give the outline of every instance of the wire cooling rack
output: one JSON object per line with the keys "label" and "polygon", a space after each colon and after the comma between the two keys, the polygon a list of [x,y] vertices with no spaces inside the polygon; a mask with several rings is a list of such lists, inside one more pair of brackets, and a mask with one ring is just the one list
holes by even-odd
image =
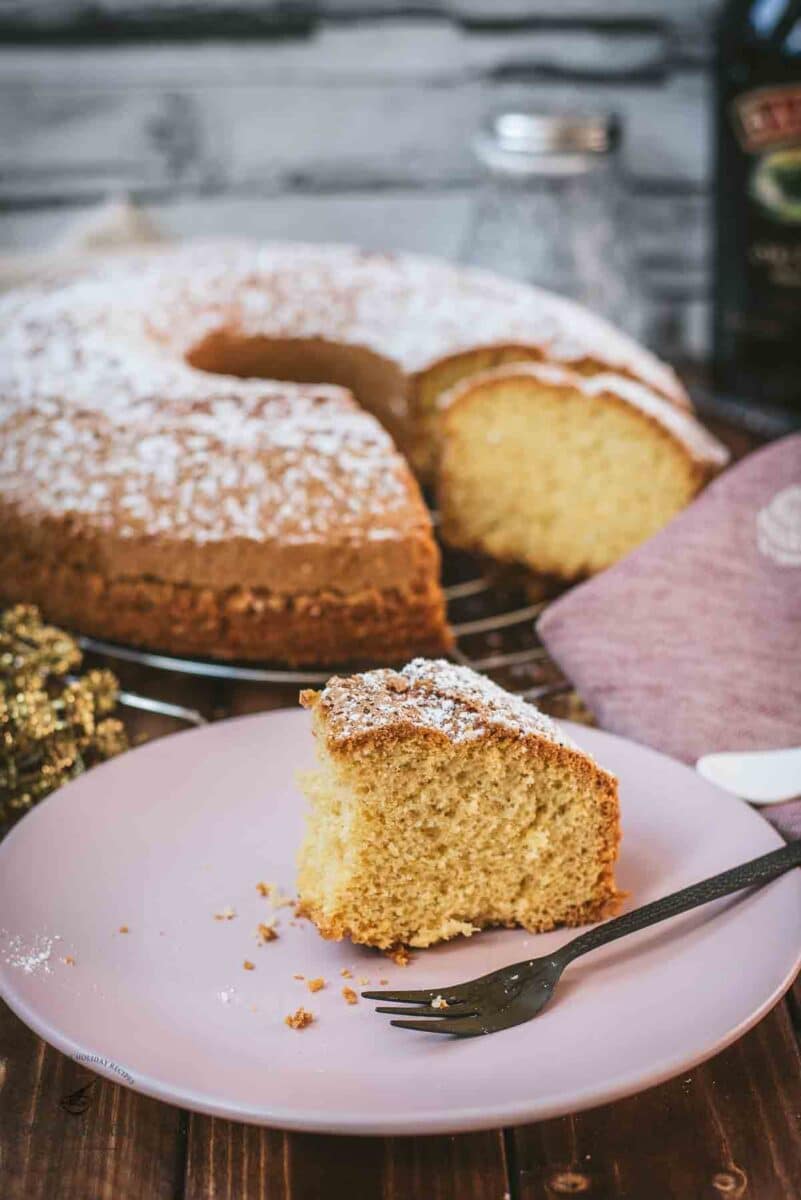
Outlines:
{"label": "wire cooling rack", "polygon": [[[550,659],[536,634],[536,621],[554,594],[554,587],[518,573],[501,571],[443,547],[443,574],[449,621],[456,639],[451,659],[491,677],[508,689],[534,701],[569,691],[570,686]],[[312,669],[297,669],[270,664],[184,657],[137,648],[86,636],[77,637],[83,651],[122,663],[132,663],[175,674],[203,677],[222,681],[303,687],[324,684],[333,674],[353,671],[353,665]],[[123,690],[119,699],[123,705],[154,712],[192,724],[204,724],[204,717],[195,710]],[[361,664],[361,669],[374,665],[388,664]]]}

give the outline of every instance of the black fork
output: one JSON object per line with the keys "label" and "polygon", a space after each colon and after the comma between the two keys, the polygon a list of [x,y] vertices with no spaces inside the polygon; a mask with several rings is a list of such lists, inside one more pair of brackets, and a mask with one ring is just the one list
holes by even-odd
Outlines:
{"label": "black fork", "polygon": [[366,999],[395,1002],[394,1006],[381,1006],[376,1011],[398,1017],[414,1016],[416,1020],[393,1020],[391,1024],[400,1028],[465,1037],[473,1037],[496,1032],[532,1019],[547,1005],[566,966],[575,959],[612,941],[745,888],[762,886],[794,867],[801,866],[801,840],[796,840],[784,847],[685,888],[586,931],[551,955],[517,963],[456,986],[402,991],[366,991],[361,994]]}

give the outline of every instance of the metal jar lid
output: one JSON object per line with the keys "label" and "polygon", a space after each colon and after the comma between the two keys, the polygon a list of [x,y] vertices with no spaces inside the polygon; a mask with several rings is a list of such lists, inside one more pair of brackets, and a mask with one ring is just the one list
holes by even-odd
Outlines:
{"label": "metal jar lid", "polygon": [[615,114],[569,113],[555,113],[515,110],[495,113],[486,120],[473,142],[474,150],[481,162],[491,170],[520,175],[551,173],[559,174],[585,170],[597,159],[614,152],[620,141],[620,122]]}

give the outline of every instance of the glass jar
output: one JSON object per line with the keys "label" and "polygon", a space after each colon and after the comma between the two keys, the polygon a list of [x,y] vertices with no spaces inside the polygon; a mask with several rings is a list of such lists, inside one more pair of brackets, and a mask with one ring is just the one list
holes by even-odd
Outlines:
{"label": "glass jar", "polygon": [[483,126],[472,144],[484,170],[462,259],[466,262],[521,279],[576,299],[637,337],[643,333],[643,307],[636,277],[632,248],[623,217],[624,191],[619,167],[620,123],[613,115],[555,114],[512,111],[493,114]]}

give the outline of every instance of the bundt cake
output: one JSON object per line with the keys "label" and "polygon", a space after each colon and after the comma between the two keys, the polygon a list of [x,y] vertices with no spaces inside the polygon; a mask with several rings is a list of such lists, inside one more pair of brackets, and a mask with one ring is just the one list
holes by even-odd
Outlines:
{"label": "bundt cake", "polygon": [[452,545],[479,552],[568,580],[593,573],[610,565],[665,525],[728,460],[727,450],[691,416],[638,383],[607,372],[588,378],[562,366],[525,363],[502,367],[464,381],[442,397],[442,446],[439,477],[439,497],[443,538]]}
{"label": "bundt cake", "polygon": [[424,480],[437,458],[438,394],[467,374],[510,358],[549,359],[570,364],[580,374],[611,370],[644,382],[676,406],[687,406],[686,396],[673,373],[631,340],[569,302],[514,282],[416,257],[372,254],[341,246],[202,244],[120,258],[79,278],[12,293],[0,299],[0,603],[22,600],[39,604],[48,617],[84,632],[158,649],[299,664],[403,659],[413,653],[439,653],[449,648],[435,542],[417,484],[391,438]]}
{"label": "bundt cake", "polygon": [[537,709],[466,668],[417,658],[400,671],[379,670],[331,680],[322,692],[302,692],[301,702],[312,711],[319,767],[300,779],[311,805],[306,838],[300,853],[298,883],[301,908],[325,937],[387,948],[399,943],[420,947],[493,925],[519,925],[534,932],[597,920],[615,911],[620,899],[613,876],[619,840],[617,783]]}

